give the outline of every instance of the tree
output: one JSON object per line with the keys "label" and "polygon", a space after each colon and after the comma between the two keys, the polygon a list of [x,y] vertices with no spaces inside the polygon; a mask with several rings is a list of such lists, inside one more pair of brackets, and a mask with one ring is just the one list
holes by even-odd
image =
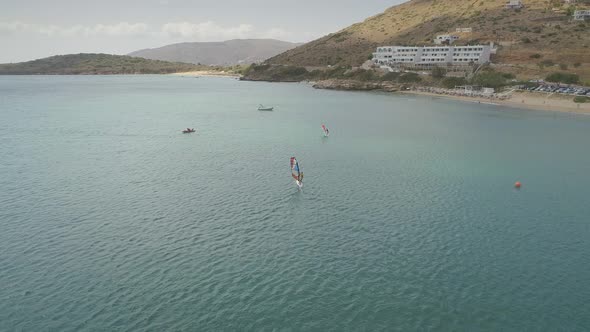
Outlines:
{"label": "tree", "polygon": [[441,81],[441,85],[446,88],[449,89],[453,88],[457,86],[466,85],[468,81],[464,78],[460,77],[446,77]]}
{"label": "tree", "polygon": [[574,84],[579,83],[579,76],[575,74],[568,73],[562,72],[557,72],[551,74],[547,76],[545,80],[551,82],[558,82],[568,84]]}
{"label": "tree", "polygon": [[475,84],[480,85],[485,87],[498,88],[502,87],[506,85],[506,79],[503,74],[497,72],[489,71],[487,72],[483,72],[476,75],[473,81]]}
{"label": "tree", "polygon": [[422,80],[417,73],[408,72],[401,75],[398,80],[401,83],[408,83],[421,82]]}

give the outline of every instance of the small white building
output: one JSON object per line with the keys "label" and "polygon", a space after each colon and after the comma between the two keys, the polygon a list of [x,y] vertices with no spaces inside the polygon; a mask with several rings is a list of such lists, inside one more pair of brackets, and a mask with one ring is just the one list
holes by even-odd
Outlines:
{"label": "small white building", "polygon": [[494,88],[491,88],[486,87],[482,88],[482,94],[487,95],[491,95],[495,92]]}
{"label": "small white building", "polygon": [[449,35],[439,35],[434,39],[434,43],[438,45],[445,44],[451,44],[455,41],[459,39],[459,36]]}
{"label": "small white building", "polygon": [[466,28],[456,28],[456,32],[459,33],[470,33],[472,32],[472,28],[470,27]]}
{"label": "small white building", "polygon": [[576,10],[573,15],[575,21],[581,21],[590,20],[590,10]]}
{"label": "small white building", "polygon": [[397,65],[401,64],[416,65],[444,65],[448,64],[461,65],[468,65],[474,63],[482,64],[490,62],[490,55],[496,51],[493,48],[493,44],[488,45],[450,46],[426,46],[422,47],[414,46],[386,46],[378,47],[375,53],[373,53],[373,61],[379,65]]}
{"label": "small white building", "polygon": [[520,9],[524,7],[522,0],[509,0],[509,2],[505,5],[506,9]]}

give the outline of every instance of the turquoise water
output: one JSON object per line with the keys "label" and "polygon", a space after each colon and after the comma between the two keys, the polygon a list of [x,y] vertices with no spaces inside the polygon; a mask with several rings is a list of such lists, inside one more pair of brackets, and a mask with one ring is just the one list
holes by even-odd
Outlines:
{"label": "turquoise water", "polygon": [[[223,78],[189,78],[162,76],[94,77],[0,77],[0,331],[118,331],[331,330],[577,331],[590,330],[590,117],[512,109],[429,98],[315,90],[306,85],[244,82]],[[305,171],[305,189],[299,193],[290,176],[289,158],[295,154]],[[258,103],[276,106],[275,112],[256,112]],[[322,138],[321,123],[330,127],[330,138]],[[181,135],[184,127],[196,127],[197,134]],[[520,192],[512,188],[516,180],[524,183]]]}

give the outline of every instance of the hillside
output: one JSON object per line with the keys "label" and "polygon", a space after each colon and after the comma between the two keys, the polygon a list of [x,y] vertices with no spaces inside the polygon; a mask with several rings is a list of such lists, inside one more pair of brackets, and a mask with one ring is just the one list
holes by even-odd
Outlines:
{"label": "hillside", "polygon": [[[389,8],[384,12],[339,31],[308,43],[269,59],[266,63],[301,66],[358,66],[369,58],[377,46],[401,44],[410,45],[431,45],[433,37],[439,34],[451,33],[461,36],[457,44],[487,43],[494,42],[499,46],[498,54],[491,60],[495,63],[517,65],[523,65],[519,69],[532,75],[546,66],[540,63],[570,66],[576,65],[576,71],[590,81],[590,22],[574,22],[568,14],[568,5],[564,5],[561,0],[524,0],[525,8],[518,10],[509,10],[504,8],[505,0],[412,0],[403,4]],[[578,0],[578,8],[588,8],[589,0]],[[472,33],[456,33],[456,28],[472,28]]]}
{"label": "hillside", "polygon": [[59,75],[92,74],[163,74],[198,70],[199,66],[183,63],[175,63],[151,60],[135,57],[101,54],[73,54],[69,55],[60,55],[31,61],[12,64],[0,64],[0,75],[25,75],[46,74],[51,75],[55,74]]}
{"label": "hillside", "polygon": [[197,42],[173,44],[157,48],[140,50],[131,53],[128,55],[150,59],[208,65],[221,65],[225,66],[241,64],[248,64],[260,62],[300,45],[293,43],[270,39],[245,39],[241,40],[232,40],[221,42]]}

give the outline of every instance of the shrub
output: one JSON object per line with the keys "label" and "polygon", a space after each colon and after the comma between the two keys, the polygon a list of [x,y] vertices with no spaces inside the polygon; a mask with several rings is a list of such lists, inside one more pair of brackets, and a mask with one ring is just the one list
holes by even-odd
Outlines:
{"label": "shrub", "polygon": [[516,85],[520,85],[525,87],[526,88],[535,88],[539,86],[539,84],[534,82],[524,81],[520,81],[522,82],[516,82],[515,86]]}
{"label": "shrub", "polygon": [[574,102],[577,103],[585,103],[590,102],[590,98],[585,96],[578,96],[574,97]]}
{"label": "shrub", "polygon": [[576,68],[580,67],[581,65],[581,63],[577,62],[576,64],[575,62],[573,66]]}
{"label": "shrub", "polygon": [[511,73],[502,73],[502,76],[506,79],[515,79],[515,75]]}
{"label": "shrub", "polygon": [[456,86],[466,85],[468,81],[464,78],[460,77],[446,77],[441,81],[441,85],[445,88],[450,89],[455,87]]}
{"label": "shrub", "polygon": [[567,70],[568,68],[567,64],[563,64],[563,63],[559,65],[560,69],[563,70]]}
{"label": "shrub", "polygon": [[553,60],[548,59],[544,60],[539,63],[544,66],[552,66],[556,64],[552,61]]}
{"label": "shrub", "polygon": [[575,7],[571,6],[569,6],[566,10],[566,14],[567,16],[571,16],[573,15],[575,11]]}
{"label": "shrub", "polygon": [[405,73],[401,74],[398,80],[398,82],[403,83],[412,83],[421,82],[422,80],[417,73],[413,73],[411,72],[409,73]]}
{"label": "shrub", "polygon": [[562,72],[557,72],[551,74],[547,76],[545,80],[551,82],[557,82],[569,84],[574,84],[579,82],[579,76],[575,74],[568,73]]}
{"label": "shrub", "polygon": [[527,37],[525,37],[520,40],[524,43],[531,43],[531,40]]}
{"label": "shrub", "polygon": [[491,72],[483,72],[476,75],[474,79],[474,83],[485,87],[489,87],[497,89],[506,85],[506,79],[502,73],[498,73],[493,71]]}
{"label": "shrub", "polygon": [[400,74],[396,72],[389,72],[381,77],[381,80],[386,81],[397,81],[398,77],[399,79]]}
{"label": "shrub", "polygon": [[303,67],[289,66],[285,66],[281,68],[280,73],[287,76],[299,76],[304,75],[308,73],[306,69]]}
{"label": "shrub", "polygon": [[354,79],[362,81],[371,81],[376,79],[377,78],[375,72],[372,70],[366,70],[360,69],[349,73],[345,75],[346,77],[347,78]]}
{"label": "shrub", "polygon": [[434,67],[432,71],[432,77],[435,78],[441,78],[445,77],[447,72],[445,68],[439,67]]}
{"label": "shrub", "polygon": [[325,77],[323,78],[342,78],[347,70],[347,68],[339,66],[340,67],[336,67],[324,73]]}
{"label": "shrub", "polygon": [[530,58],[537,59],[541,58],[542,56],[541,54],[535,53],[537,54],[532,54],[530,57]]}

